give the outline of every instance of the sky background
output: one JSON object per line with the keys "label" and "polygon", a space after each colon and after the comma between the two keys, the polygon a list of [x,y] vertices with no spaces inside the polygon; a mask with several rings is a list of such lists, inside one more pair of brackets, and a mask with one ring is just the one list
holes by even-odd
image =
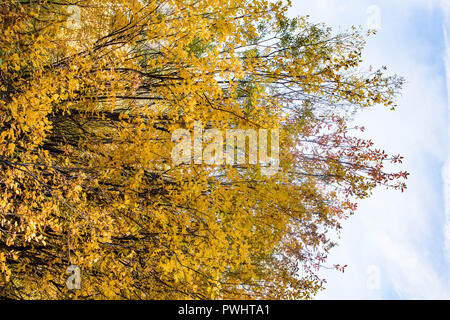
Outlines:
{"label": "sky background", "polygon": [[450,156],[448,148],[450,135],[448,98],[450,73],[450,0],[314,0],[292,0],[293,6],[291,12],[292,16],[309,14],[312,22],[325,22],[337,32],[353,25],[379,29],[378,33],[369,39],[363,58],[364,64],[376,67],[387,66],[390,73],[406,77],[406,84],[395,112],[382,106],[361,112],[355,121],[366,127],[365,135],[374,141],[377,146],[392,154],[401,154],[406,158],[402,168],[410,173],[407,191],[403,193],[391,190],[378,189],[370,199],[360,202],[358,213],[343,224],[339,245],[329,255],[328,265],[345,264],[349,266],[344,274],[334,271],[323,270],[321,275],[327,279],[326,289],[318,295],[317,299],[450,299]]}

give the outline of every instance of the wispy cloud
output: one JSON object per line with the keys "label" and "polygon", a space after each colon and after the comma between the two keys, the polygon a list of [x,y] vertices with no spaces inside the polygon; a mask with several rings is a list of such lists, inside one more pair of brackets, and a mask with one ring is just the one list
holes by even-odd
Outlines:
{"label": "wispy cloud", "polygon": [[[443,170],[443,176],[444,184],[443,182],[445,205],[446,222],[445,227],[445,239],[446,257],[448,262],[450,263],[450,153],[448,149],[447,151],[448,153],[446,163]],[[449,115],[450,115],[450,33],[450,1],[441,0],[441,6],[445,17],[444,22],[443,29],[445,40],[446,55],[445,56],[446,73],[447,85],[447,96]],[[450,126],[448,129],[448,141],[450,141]],[[449,124],[450,122],[450,116],[449,117]]]}
{"label": "wispy cloud", "polygon": [[[349,264],[349,270],[344,274],[324,271],[324,275],[328,280],[327,289],[319,298],[336,299],[340,298],[359,299],[397,298],[412,299],[450,298],[450,157],[448,153],[448,143],[450,139],[448,97],[450,90],[450,72],[445,72],[445,62],[449,71],[450,61],[449,50],[444,50],[444,36],[441,21],[446,24],[448,49],[450,40],[449,22],[450,10],[450,0],[438,0],[334,0],[294,1],[293,14],[299,15],[310,14],[313,21],[324,22],[333,26],[338,30],[354,25],[366,26],[372,10],[366,10],[375,4],[380,10],[381,29],[375,37],[369,40],[364,57],[366,63],[376,66],[387,65],[388,69],[405,77],[407,82],[398,110],[392,113],[381,107],[364,112],[358,118],[366,127],[367,136],[373,139],[376,144],[390,153],[400,153],[406,157],[404,168],[412,174],[405,194],[382,190],[376,191],[371,199],[361,202],[359,213],[345,223],[340,245],[330,256],[329,263]],[[447,19],[442,19],[442,12],[447,12]],[[441,172],[447,160],[447,171]]]}

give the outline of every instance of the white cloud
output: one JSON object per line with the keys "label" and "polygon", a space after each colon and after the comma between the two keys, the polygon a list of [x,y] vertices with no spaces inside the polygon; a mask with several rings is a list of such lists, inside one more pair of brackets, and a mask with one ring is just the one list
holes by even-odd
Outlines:
{"label": "white cloud", "polygon": [[[447,157],[447,160],[445,166],[443,170],[444,189],[446,220],[445,230],[446,248],[446,257],[448,262],[450,263],[450,151]],[[441,5],[443,11],[445,15],[445,23],[443,27],[444,34],[445,40],[446,54],[445,58],[447,81],[447,94],[448,100],[449,114],[450,116],[450,34],[447,33],[450,32],[450,2],[442,0]],[[449,129],[448,136],[450,142],[450,126]]]}
{"label": "white cloud", "polygon": [[[449,261],[445,261],[445,244],[450,248],[450,180],[446,191],[447,207],[444,211],[441,168],[448,157],[448,113],[445,77],[439,67],[444,58],[439,55],[443,39],[437,34],[432,34],[436,39],[429,39],[429,28],[441,3],[433,0],[381,0],[377,1],[355,0],[338,0],[294,1],[293,15],[310,14],[313,21],[326,23],[337,28],[345,29],[352,25],[366,25],[369,18],[368,8],[374,4],[379,6],[381,15],[381,28],[376,37],[369,40],[363,61],[376,66],[387,65],[390,70],[405,77],[408,81],[396,112],[390,112],[382,107],[363,112],[358,118],[367,128],[367,137],[372,138],[376,144],[390,153],[399,153],[405,156],[404,168],[411,173],[407,191],[403,194],[393,191],[377,190],[372,198],[362,202],[358,213],[344,224],[340,246],[330,255],[329,262],[350,265],[345,275],[326,270],[323,274],[328,280],[327,288],[318,298],[341,299],[378,299],[382,298],[429,299],[450,298],[450,288]],[[381,279],[379,290],[368,284],[372,270],[379,270]],[[442,4],[450,11],[450,1],[443,0]],[[443,230],[442,222],[447,221],[447,229]],[[450,165],[445,176],[450,179]]]}

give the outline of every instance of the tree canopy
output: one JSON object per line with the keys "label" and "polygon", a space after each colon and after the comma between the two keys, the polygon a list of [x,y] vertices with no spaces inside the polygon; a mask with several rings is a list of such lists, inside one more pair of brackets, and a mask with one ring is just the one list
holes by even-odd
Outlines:
{"label": "tree canopy", "polygon": [[[389,155],[355,132],[364,128],[350,124],[356,111],[380,105],[393,109],[404,79],[386,74],[384,69],[364,70],[360,67],[366,34],[359,28],[336,34],[325,25],[311,23],[307,17],[288,18],[289,3],[260,0],[15,0],[5,0],[0,8],[0,297],[19,299],[287,299],[312,298],[324,285],[317,273],[334,243],[329,235],[340,228],[340,222],[357,210],[357,201],[368,197],[376,186],[404,190],[407,174],[390,164],[401,163],[402,157]],[[191,163],[174,164],[171,155],[175,145],[171,134],[178,129],[194,130],[195,122],[205,129],[279,130],[279,167],[275,175],[262,175],[261,164]],[[66,286],[67,266],[76,264],[81,270],[81,290],[69,290]]]}

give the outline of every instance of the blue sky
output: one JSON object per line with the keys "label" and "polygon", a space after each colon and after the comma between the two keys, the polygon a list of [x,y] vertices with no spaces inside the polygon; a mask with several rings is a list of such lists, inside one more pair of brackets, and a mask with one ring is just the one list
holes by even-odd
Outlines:
{"label": "blue sky", "polygon": [[[448,150],[450,132],[449,127],[448,86],[446,66],[450,66],[450,53],[447,49],[450,37],[450,0],[318,0],[314,1],[293,0],[292,15],[310,15],[312,21],[325,22],[337,30],[359,25],[366,27],[376,21],[380,22],[377,35],[370,38],[364,54],[364,63],[376,67],[386,65],[389,71],[405,77],[407,81],[397,110],[393,112],[381,107],[364,111],[354,120],[365,125],[366,135],[387,152],[405,156],[404,168],[411,173],[407,191],[403,194],[395,191],[377,190],[372,198],[360,203],[359,212],[344,224],[339,246],[331,253],[328,264],[348,264],[350,268],[343,274],[325,270],[322,275],[328,280],[325,291],[318,295],[320,299],[450,299],[450,158]],[[374,12],[379,14],[374,21]]]}

